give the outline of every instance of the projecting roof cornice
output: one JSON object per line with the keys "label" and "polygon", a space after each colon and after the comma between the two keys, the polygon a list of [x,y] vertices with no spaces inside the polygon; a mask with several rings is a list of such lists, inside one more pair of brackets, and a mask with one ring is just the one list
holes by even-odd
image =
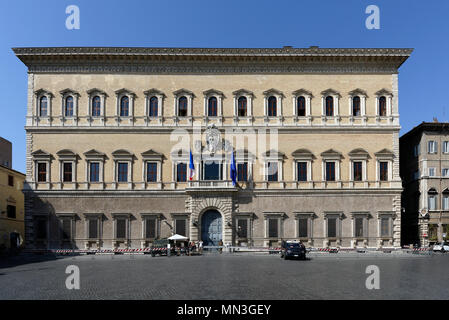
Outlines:
{"label": "projecting roof cornice", "polygon": [[140,73],[144,72],[167,73],[189,73],[193,72],[212,73],[253,73],[257,72],[272,73],[325,72],[344,72],[387,73],[396,72],[399,67],[412,53],[413,49],[375,48],[360,48],[356,49],[344,48],[215,48],[128,48],[106,47],[42,47],[38,48],[13,48],[14,53],[28,67],[30,72],[50,72],[73,73],[87,72],[106,73]]}

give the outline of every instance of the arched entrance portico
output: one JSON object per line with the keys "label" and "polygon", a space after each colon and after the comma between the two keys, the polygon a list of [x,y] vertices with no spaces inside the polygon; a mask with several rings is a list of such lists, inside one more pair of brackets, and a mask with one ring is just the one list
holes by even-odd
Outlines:
{"label": "arched entrance portico", "polygon": [[223,240],[223,219],[221,213],[213,209],[209,209],[202,214],[201,219],[201,227],[200,238],[203,242],[203,246],[218,246],[219,242]]}

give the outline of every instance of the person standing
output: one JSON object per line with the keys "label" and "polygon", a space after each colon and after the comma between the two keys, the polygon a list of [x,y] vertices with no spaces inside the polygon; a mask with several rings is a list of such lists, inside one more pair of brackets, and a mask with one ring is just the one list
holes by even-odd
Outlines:
{"label": "person standing", "polygon": [[203,252],[203,241],[200,240],[199,243],[199,250],[202,255]]}

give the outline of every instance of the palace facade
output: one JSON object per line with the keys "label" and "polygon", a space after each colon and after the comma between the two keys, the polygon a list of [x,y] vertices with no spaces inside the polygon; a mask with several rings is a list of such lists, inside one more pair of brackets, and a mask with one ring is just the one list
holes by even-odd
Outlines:
{"label": "palace facade", "polygon": [[[284,47],[277,49],[151,48],[14,48],[15,55],[28,67],[28,94],[26,124],[27,154],[25,198],[26,241],[30,248],[141,248],[150,245],[154,239],[167,237],[177,233],[213,246],[219,242],[243,246],[278,246],[282,239],[298,239],[313,247],[399,247],[401,239],[401,179],[399,173],[398,69],[411,54],[412,49],[337,49]],[[234,156],[238,183],[232,184],[230,166]],[[191,161],[196,169],[191,181]]]}

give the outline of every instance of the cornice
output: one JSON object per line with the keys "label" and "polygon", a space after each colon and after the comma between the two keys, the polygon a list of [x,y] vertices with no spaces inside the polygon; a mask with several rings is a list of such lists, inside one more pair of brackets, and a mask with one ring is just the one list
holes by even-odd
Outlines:
{"label": "cornice", "polygon": [[29,69],[29,73],[306,73],[396,73],[398,69],[412,53],[413,49],[377,48],[265,48],[128,48],[106,47],[43,47],[39,48],[13,48],[14,53]]}

